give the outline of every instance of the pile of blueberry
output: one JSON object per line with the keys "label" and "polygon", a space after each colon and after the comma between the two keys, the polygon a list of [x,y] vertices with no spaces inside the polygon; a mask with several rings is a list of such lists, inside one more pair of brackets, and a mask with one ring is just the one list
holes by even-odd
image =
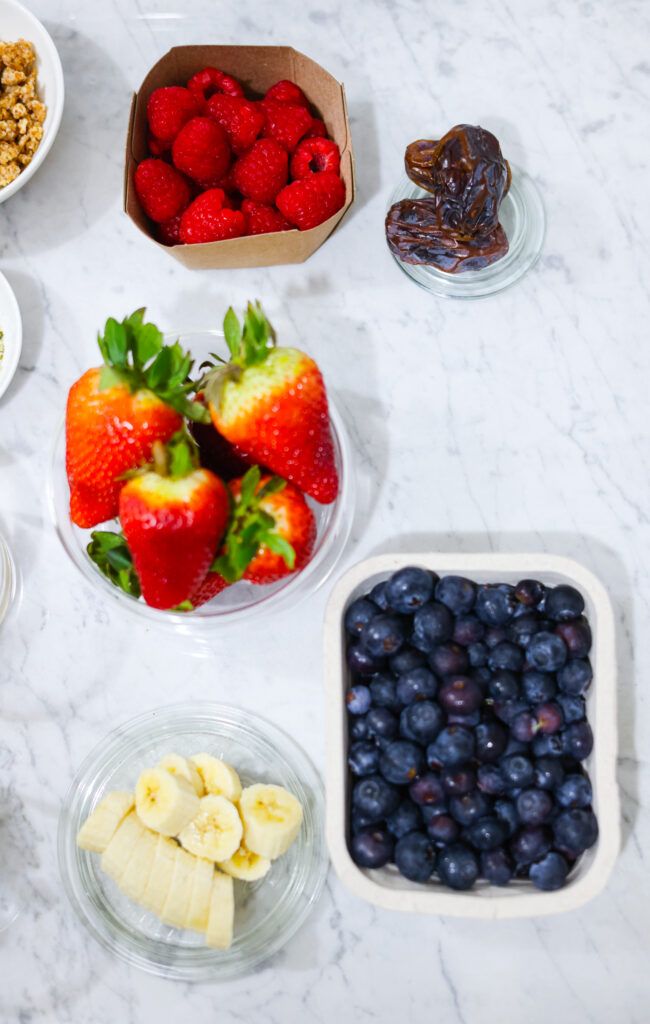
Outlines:
{"label": "pile of blueberry", "polygon": [[455,889],[469,889],[480,876],[496,886],[524,877],[543,890],[560,889],[577,858],[598,839],[597,821],[591,807],[592,789],[581,763],[592,751],[593,736],[585,717],[584,693],[593,679],[589,659],[591,633],[580,592],[568,585],[549,587],[529,578],[516,585],[479,585],[458,576],[439,577],[418,567],[405,567],[348,606],[344,621],[348,639],[347,662],[353,678],[346,697],[349,716],[349,768],[352,775],[349,849],[356,864],[374,869],[393,862],[405,878],[424,883],[436,873],[441,882]]}

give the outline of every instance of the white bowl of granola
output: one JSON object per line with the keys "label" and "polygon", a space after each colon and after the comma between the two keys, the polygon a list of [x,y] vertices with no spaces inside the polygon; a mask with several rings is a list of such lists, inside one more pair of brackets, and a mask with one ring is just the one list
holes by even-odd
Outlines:
{"label": "white bowl of granola", "polygon": [[64,104],[64,81],[60,59],[50,35],[34,15],[14,0],[0,0],[0,204],[16,193],[35,173],[44,160],[53,143],[59,128]]}

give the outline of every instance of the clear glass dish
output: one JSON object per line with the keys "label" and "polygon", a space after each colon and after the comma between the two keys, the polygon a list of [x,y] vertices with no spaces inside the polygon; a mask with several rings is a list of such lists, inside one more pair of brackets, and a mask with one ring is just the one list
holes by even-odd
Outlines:
{"label": "clear glass dish", "polygon": [[[190,982],[223,980],[251,972],[263,961],[277,953],[299,929],[320,897],[329,867],[324,841],[324,795],[321,780],[306,754],[285,732],[253,713],[225,705],[198,702],[170,706],[145,713],[113,732],[89,754],[74,778],[61,809],[58,830],[58,860],[64,888],[78,918],[98,942],[121,959],[137,967],[168,978]],[[234,942],[228,951],[208,949],[201,934],[173,929],[125,897],[100,868],[100,856],[77,848],[76,836],[81,825],[108,790],[134,789],[139,773],[172,752],[187,756],[204,751],[225,759],[236,768],[245,786],[255,781],[279,783],[297,796],[305,812],[300,836],[282,857],[273,862],[268,875],[254,883],[235,881]]]}
{"label": "clear glass dish", "polygon": [[[519,169],[511,165],[512,177],[511,187],[501,203],[499,219],[509,242],[509,252],[500,260],[482,270],[453,274],[444,272],[433,266],[407,264],[394,256],[396,264],[417,284],[436,295],[448,298],[479,298],[502,290],[519,280],[536,262],[540,254],[544,238],[545,224],[544,209],[539,191],[530,177]],[[390,198],[387,209],[400,200],[426,198],[429,194],[411,181],[405,172]]]}
{"label": "clear glass dish", "polygon": [[1,534],[0,537],[0,624],[5,618],[14,599],[16,586],[16,574],[12,555],[9,548]]}
{"label": "clear glass dish", "polygon": [[[131,597],[109,582],[99,571],[88,555],[86,549],[92,531],[76,527],[69,517],[69,491],[65,467],[65,432],[63,420],[54,438],[47,488],[47,495],[51,518],[60,540],[69,556],[88,581],[120,605],[149,620],[187,633],[208,630],[215,625],[238,624],[258,615],[284,609],[311,594],[326,581],[341,556],[350,533],[354,510],[355,492],[351,450],[343,423],[329,395],[328,398],[340,489],[336,501],[326,506],[306,497],[317,522],[317,538],[311,560],[303,570],[275,583],[262,586],[242,581],[228,588],[209,602],[190,612],[161,611],[150,607],[142,600]],[[179,338],[183,346],[191,351],[197,368],[217,347],[225,351],[222,331],[214,330],[171,332],[165,338],[171,341]]]}

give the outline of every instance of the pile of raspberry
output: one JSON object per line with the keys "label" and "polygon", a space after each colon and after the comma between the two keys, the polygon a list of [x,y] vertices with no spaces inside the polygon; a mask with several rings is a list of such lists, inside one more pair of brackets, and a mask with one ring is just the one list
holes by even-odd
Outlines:
{"label": "pile of raspberry", "polygon": [[206,68],[191,77],[186,87],[172,86],[154,90],[146,107],[149,127],[148,145],[151,156],[140,163],[135,171],[135,189],[142,208],[156,226],[156,237],[165,245],[202,243],[291,229],[308,230],[328,219],[345,204],[345,186],[339,175],[340,155],[337,144],[328,138],[323,120],[311,116],[307,99],[299,87],[286,79],[275,83],[260,101],[246,99],[241,84],[218,69]]}

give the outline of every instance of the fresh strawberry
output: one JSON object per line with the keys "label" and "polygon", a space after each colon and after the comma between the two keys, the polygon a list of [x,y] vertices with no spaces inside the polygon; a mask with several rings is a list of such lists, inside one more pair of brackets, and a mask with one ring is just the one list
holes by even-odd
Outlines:
{"label": "fresh strawberry", "polygon": [[154,157],[163,157],[171,152],[171,143],[157,139],[151,132],[148,132],[147,141],[150,154]]}
{"label": "fresh strawberry", "polygon": [[181,212],[169,220],[158,225],[157,234],[158,239],[162,244],[170,246],[181,243],[180,234],[180,228],[183,210]]}
{"label": "fresh strawberry", "polygon": [[239,237],[247,233],[245,216],[239,211],[230,209],[230,203],[222,189],[216,188],[205,191],[196,198],[182,215],[179,235],[182,244],[191,244],[216,241]]}
{"label": "fresh strawberry", "polygon": [[310,129],[303,138],[303,140],[314,138],[327,138],[327,130],[325,124],[321,119],[313,118],[312,121],[312,125]]}
{"label": "fresh strawberry", "polygon": [[195,117],[188,121],[179,132],[172,145],[172,159],[176,168],[201,185],[207,188],[213,187],[219,180],[225,176],[230,166],[231,152],[225,132],[215,121],[207,117]]}
{"label": "fresh strawberry", "polygon": [[310,129],[312,122],[312,118],[308,111],[302,106],[283,104],[270,100],[260,102],[263,107],[266,119],[262,132],[262,137],[277,140],[288,153],[292,153],[299,141]]}
{"label": "fresh strawberry", "polygon": [[207,101],[214,93],[222,93],[234,96],[244,97],[243,88],[234,78],[215,68],[208,67],[192,75],[187,84],[187,88],[197,101],[203,111],[207,109]]}
{"label": "fresh strawberry", "polygon": [[191,366],[190,355],[183,353],[179,343],[165,347],[161,333],[154,325],[143,323],[144,310],[140,310],[119,323],[112,318],[107,321],[104,336],[98,338],[105,366],[87,371],[69,390],[66,415],[66,468],[70,491],[70,512],[72,520],[77,526],[89,528],[117,516],[119,493],[124,484],[123,474],[149,462],[155,440],[166,441],[181,427],[182,417],[209,419],[208,414],[188,399],[187,394],[194,386],[186,383]]}
{"label": "fresh strawberry", "polygon": [[264,97],[264,101],[269,100],[284,104],[303,106],[308,109],[309,105],[307,100],[301,89],[294,83],[288,80],[280,80],[268,89]]}
{"label": "fresh strawberry", "polygon": [[338,175],[330,171],[324,171],[311,174],[301,180],[293,182],[281,190],[275,199],[279,210],[287,219],[301,230],[308,230],[322,223],[339,210],[345,204],[345,185]]}
{"label": "fresh strawberry", "polygon": [[119,517],[146,603],[157,609],[171,609],[187,601],[204,580],[226,529],[230,516],[230,496],[224,483],[208,470],[200,468],[191,446],[180,433],[166,448],[161,442],[155,442],[153,450],[155,468],[131,479],[123,486],[119,498]]}
{"label": "fresh strawberry", "polygon": [[[235,447],[220,434],[211,421],[205,423],[199,420],[189,424],[189,430],[198,447],[199,459],[202,466],[212,471],[223,480],[229,481],[243,475],[250,466],[250,461],[240,454]],[[198,392],[194,400],[207,409],[204,392]]]}
{"label": "fresh strawberry", "polygon": [[244,199],[241,206],[241,211],[245,216],[247,228],[247,234],[252,235],[280,231],[293,230],[294,226],[273,206],[248,199]]}
{"label": "fresh strawberry", "polygon": [[230,585],[219,573],[215,572],[209,571],[199,586],[190,596],[188,603],[194,608],[201,606],[211,600]]}
{"label": "fresh strawberry", "polygon": [[338,175],[340,164],[340,155],[338,147],[332,140],[321,138],[314,139],[303,139],[297,147],[290,161],[290,175],[293,180],[300,180],[313,173],[325,171],[331,171]]}
{"label": "fresh strawberry", "polygon": [[163,160],[150,158],[144,160],[137,166],[134,177],[135,190],[143,210],[152,220],[161,223],[169,220],[187,206],[190,200],[190,187],[183,175],[174,167]]}
{"label": "fresh strawberry", "polygon": [[273,478],[269,475],[262,475],[252,493],[250,487],[246,488],[245,479],[231,481],[229,488],[235,501],[235,517],[240,514],[245,503],[251,511],[260,510],[270,516],[274,522],[260,543],[257,552],[243,574],[243,578],[257,584],[266,584],[274,582],[293,572],[301,570],[311,558],[316,538],[316,524],[314,516],[301,491],[294,484],[286,483],[280,490],[268,486]]}
{"label": "fresh strawberry", "polygon": [[221,127],[225,132],[229,143],[234,153],[239,156],[244,154],[258,137],[265,122],[265,116],[261,108],[256,104],[241,97],[237,97],[221,94],[215,94],[208,100],[208,113]]}
{"label": "fresh strawberry", "polygon": [[177,86],[157,88],[151,95],[147,104],[147,117],[151,133],[162,143],[171,144],[180,130],[186,122],[200,113],[200,109],[196,99],[187,89]]}
{"label": "fresh strawberry", "polygon": [[237,189],[246,197],[262,202],[271,204],[288,179],[288,157],[286,152],[278,142],[272,139],[258,139],[251,147],[249,151],[235,162],[232,169],[232,179]]}
{"label": "fresh strawberry", "polygon": [[224,319],[224,333],[232,356],[229,363],[212,371],[207,378],[205,391],[212,420],[217,430],[249,458],[292,482],[321,503],[333,502],[338,492],[338,481],[325,387],[318,366],[311,358],[296,349],[275,347],[275,335],[260,307],[249,303],[242,328],[231,308]]}

